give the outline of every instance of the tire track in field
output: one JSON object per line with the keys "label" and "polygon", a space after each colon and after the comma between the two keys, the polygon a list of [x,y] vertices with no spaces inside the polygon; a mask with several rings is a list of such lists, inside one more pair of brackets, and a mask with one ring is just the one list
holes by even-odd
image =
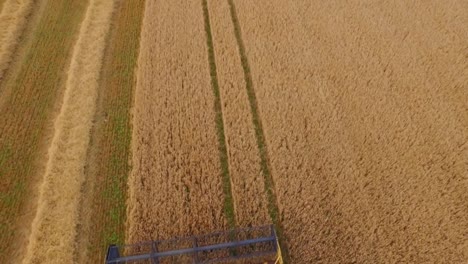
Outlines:
{"label": "tire track in field", "polygon": [[3,3],[3,8],[0,4],[1,11],[0,16],[0,81],[3,79],[4,73],[11,61],[15,50],[19,41],[20,37],[26,26],[28,18],[32,11],[35,0],[8,0]]}
{"label": "tire track in field", "polygon": [[214,101],[210,78],[202,4],[201,0],[166,0],[162,1],[146,1],[138,63],[137,84],[135,90],[135,99],[132,114],[132,171],[128,179],[127,222],[127,232],[126,241],[130,243],[147,240],[162,239],[193,234],[198,234],[223,229],[227,226],[223,203],[224,197],[220,163],[215,111],[213,106]]}
{"label": "tire track in field", "polygon": [[213,42],[220,93],[229,163],[229,174],[232,184],[232,190],[237,226],[242,227],[262,225],[272,223],[268,211],[267,195],[264,189],[264,180],[261,170],[261,161],[255,136],[255,132],[252,122],[252,115],[247,94],[245,90],[245,81],[236,39],[235,40],[234,28],[230,14],[230,9],[227,1],[209,0],[208,5],[210,15],[210,21],[213,37]]}
{"label": "tire track in field", "polygon": [[223,191],[225,196],[224,207],[225,215],[229,225],[232,229],[236,226],[235,211],[232,190],[232,184],[230,174],[230,166],[228,156],[228,151],[226,141],[223,113],[221,102],[221,97],[216,66],[216,62],[213,43],[213,39],[210,21],[210,17],[208,7],[207,0],[202,0],[203,11],[205,27],[208,56],[210,70],[211,84],[215,99],[214,106],[216,115],[215,119],[217,131],[220,161],[222,171]]}
{"label": "tire track in field", "polygon": [[248,97],[252,115],[252,120],[254,127],[256,140],[260,155],[261,163],[261,169],[265,185],[265,190],[267,194],[269,214],[277,232],[283,251],[283,258],[286,263],[289,259],[289,255],[283,241],[283,230],[280,217],[280,212],[278,206],[278,202],[275,190],[273,178],[272,179],[268,155],[268,151],[265,138],[265,134],[263,130],[262,121],[259,112],[257,100],[253,84],[249,62],[246,53],[244,42],[243,43],[241,28],[239,23],[235,4],[233,0],[227,0],[230,8],[230,12],[238,47],[242,65],[246,87],[246,90]]}
{"label": "tire track in field", "polygon": [[76,230],[79,218],[79,209],[81,189],[84,180],[84,168],[90,136],[89,134],[96,103],[98,82],[106,38],[110,27],[110,21],[114,6],[114,1],[98,0],[91,0],[81,27],[79,37],[75,46],[67,81],[63,104],[55,123],[55,133],[52,140],[46,170],[40,190],[37,213],[32,225],[32,230],[24,263],[72,263],[74,258]]}

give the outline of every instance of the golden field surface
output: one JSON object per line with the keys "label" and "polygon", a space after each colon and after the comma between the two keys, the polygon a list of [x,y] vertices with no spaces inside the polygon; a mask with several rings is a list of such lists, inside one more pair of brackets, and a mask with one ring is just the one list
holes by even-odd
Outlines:
{"label": "golden field surface", "polygon": [[[210,76],[204,32],[204,20],[201,1],[167,0],[158,2],[146,1],[145,12],[141,36],[140,49],[133,115],[133,134],[132,138],[133,168],[129,181],[128,220],[128,241],[133,243],[159,237],[166,239],[179,235],[224,229],[226,221],[223,212],[223,202],[224,198],[215,122],[214,100],[210,85]],[[179,30],[181,34],[173,34]]]}
{"label": "golden field surface", "polygon": [[0,0],[0,263],[102,263],[108,245],[130,243],[209,233],[214,231],[274,224],[286,263],[468,263],[468,2],[461,0],[434,1],[250,0]]}

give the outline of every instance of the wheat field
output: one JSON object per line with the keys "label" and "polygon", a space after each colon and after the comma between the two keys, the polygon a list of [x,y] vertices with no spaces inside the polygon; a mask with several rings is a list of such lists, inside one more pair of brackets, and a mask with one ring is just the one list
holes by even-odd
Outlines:
{"label": "wheat field", "polygon": [[380,263],[393,262],[416,263],[462,263],[467,260],[467,181],[467,86],[468,81],[466,29],[466,4],[462,1],[432,2],[416,1],[410,2],[330,1],[258,1],[241,0],[236,2],[245,40],[262,117],[286,236],[293,263],[328,263],[333,262]]}
{"label": "wheat field", "polygon": [[108,245],[167,239],[241,227],[272,225],[276,228],[285,263],[467,263],[468,253],[468,2],[461,0],[434,1],[314,0],[53,0],[0,0],[0,263],[99,263],[104,259]]}
{"label": "wheat field", "polygon": [[270,223],[267,206],[268,204],[266,195],[264,191],[264,184],[261,172],[261,163],[255,137],[255,132],[252,126],[252,117],[245,87],[245,82],[235,38],[233,25],[230,16],[228,1],[209,1],[208,5],[211,16],[211,25],[213,29],[213,40],[222,106],[227,144],[230,174],[232,181],[236,221],[239,226],[251,226],[264,225]]}
{"label": "wheat field", "polygon": [[[132,138],[133,168],[129,181],[128,220],[128,243],[157,238],[167,239],[171,237],[222,229],[226,226],[226,221],[223,217],[223,192],[215,123],[214,101],[210,85],[210,75],[205,42],[203,12],[199,1],[170,0],[157,2],[147,1],[143,23],[133,114],[133,134]],[[172,33],[179,30],[179,34]]]}

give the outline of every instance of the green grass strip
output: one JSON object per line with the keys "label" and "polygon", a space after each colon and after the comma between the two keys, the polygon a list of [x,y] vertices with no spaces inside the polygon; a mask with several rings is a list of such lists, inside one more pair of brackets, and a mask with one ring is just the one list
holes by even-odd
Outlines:
{"label": "green grass strip", "polygon": [[101,88],[103,92],[103,102],[98,111],[108,114],[107,119],[95,133],[100,134],[104,138],[95,146],[99,149],[98,158],[95,165],[99,167],[97,174],[92,176],[100,179],[96,184],[94,208],[95,215],[94,220],[98,227],[99,233],[91,239],[90,246],[92,250],[90,254],[90,263],[97,263],[101,261],[108,245],[113,244],[125,244],[125,225],[127,213],[126,209],[128,176],[132,170],[129,161],[131,157],[132,122],[130,110],[134,101],[134,87],[136,83],[135,69],[137,65],[140,43],[140,34],[142,26],[145,6],[145,0],[122,1],[115,12],[109,41],[106,51],[106,58],[102,73]]}
{"label": "green grass strip", "polygon": [[223,189],[225,198],[224,203],[224,212],[230,228],[235,228],[236,225],[235,220],[235,212],[232,191],[229,169],[228,156],[224,129],[222,108],[221,103],[221,99],[216,67],[213,40],[211,29],[207,0],[202,0],[203,9],[208,51],[208,55],[210,70],[211,83],[215,98],[215,111],[216,115],[215,119],[217,131],[221,167],[222,171]]}
{"label": "green grass strip", "polygon": [[257,144],[261,160],[261,170],[264,177],[265,190],[266,190],[268,202],[268,210],[278,235],[280,245],[283,251],[283,258],[285,263],[289,261],[289,256],[287,249],[284,245],[284,234],[280,218],[280,215],[278,207],[277,198],[274,189],[274,182],[271,174],[266,142],[262,125],[261,119],[259,115],[258,104],[252,80],[251,72],[242,37],[241,28],[238,19],[235,5],[233,0],[228,0],[232,22],[233,22],[235,35],[237,42],[246,85],[246,89],[252,114],[252,119],[254,127]]}

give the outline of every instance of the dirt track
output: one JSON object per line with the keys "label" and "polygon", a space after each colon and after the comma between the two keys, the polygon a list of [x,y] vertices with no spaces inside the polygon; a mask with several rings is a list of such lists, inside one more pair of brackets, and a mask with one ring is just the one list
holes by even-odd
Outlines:
{"label": "dirt track", "polygon": [[371,3],[360,1],[300,1],[236,0],[237,6],[264,125],[284,225],[293,263],[317,263],[345,262],[368,263],[407,262],[462,263],[468,259],[468,184],[467,180],[468,136],[468,61],[467,30],[468,6],[464,1]]}
{"label": "dirt track", "polygon": [[223,213],[223,192],[215,123],[214,100],[211,84],[201,1],[166,0],[162,1],[147,1],[143,23],[133,118],[133,171],[129,179],[128,242],[144,241],[150,239],[162,239],[194,233],[203,233],[224,228],[226,223]]}

